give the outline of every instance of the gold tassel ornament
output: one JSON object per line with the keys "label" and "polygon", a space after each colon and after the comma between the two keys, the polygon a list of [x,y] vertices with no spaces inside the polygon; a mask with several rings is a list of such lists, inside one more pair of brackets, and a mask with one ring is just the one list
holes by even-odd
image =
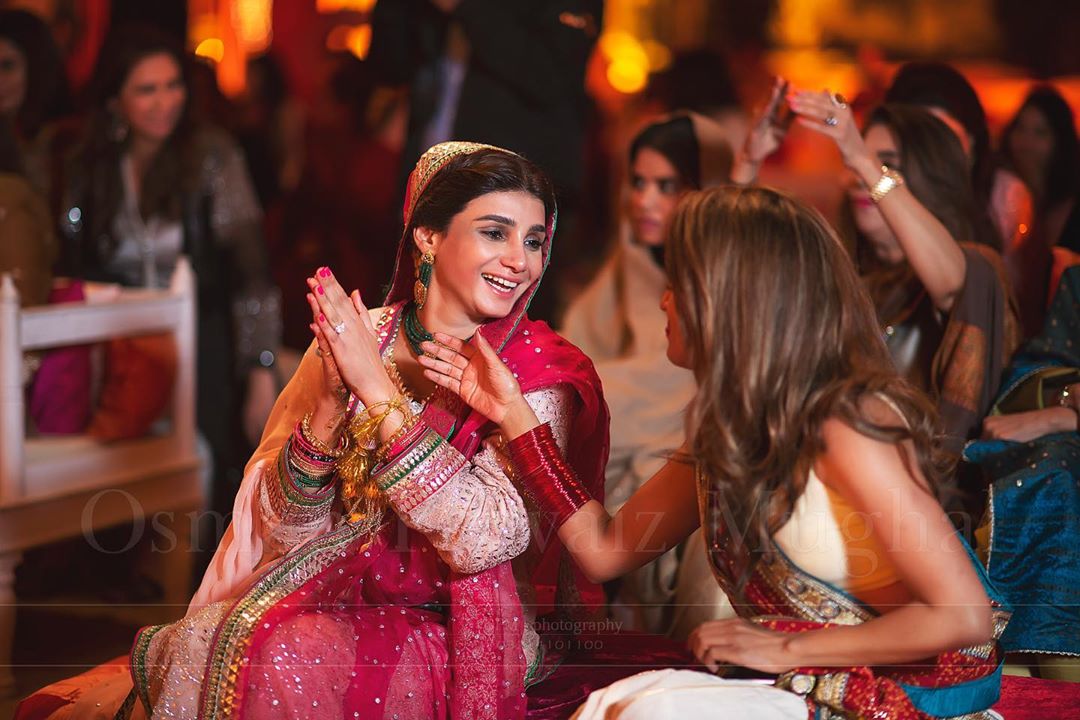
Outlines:
{"label": "gold tassel ornament", "polygon": [[[388,505],[385,496],[371,476],[375,464],[378,430],[384,420],[397,410],[408,418],[408,409],[406,397],[399,395],[389,401],[375,404],[358,413],[349,421],[346,430],[349,436],[348,448],[338,464],[337,470],[340,479],[341,495],[345,513],[350,523],[363,525],[366,532],[374,531],[382,522]],[[376,415],[375,410],[380,408],[384,410]]]}

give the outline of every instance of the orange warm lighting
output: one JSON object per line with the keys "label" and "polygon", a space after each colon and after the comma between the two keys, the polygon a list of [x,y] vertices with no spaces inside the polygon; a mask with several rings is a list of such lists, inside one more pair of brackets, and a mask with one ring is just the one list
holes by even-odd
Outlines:
{"label": "orange warm lighting", "polygon": [[247,54],[252,55],[261,53],[269,47],[272,36],[272,22],[273,0],[235,0],[233,7],[234,26],[236,30],[237,38]]}
{"label": "orange warm lighting", "polygon": [[370,48],[372,30],[369,24],[355,26],[335,26],[327,36],[326,45],[327,49],[336,52],[348,51],[361,60],[365,59]]}
{"label": "orange warm lighting", "polygon": [[[606,72],[607,80],[615,90],[625,94],[640,92],[646,85],[651,64],[648,50],[638,39],[626,32],[616,30],[603,33],[598,42],[600,52],[609,62]],[[661,49],[653,48],[658,60],[663,60]],[[653,43],[661,48],[658,43]]]}
{"label": "orange warm lighting", "polygon": [[[245,11],[240,7],[246,0],[189,0],[188,40],[196,55],[214,62],[218,88],[228,97],[233,97],[244,91],[246,84],[247,46],[240,36],[241,28],[240,14]],[[250,6],[256,10],[260,7],[269,12],[270,0],[254,0]],[[269,35],[269,17],[265,30]]]}
{"label": "orange warm lighting", "polygon": [[626,94],[631,94],[639,92],[646,86],[648,77],[647,68],[637,64],[623,60],[616,60],[608,66],[606,74],[607,80],[616,91]]}
{"label": "orange warm lighting", "polygon": [[196,56],[210,59],[216,63],[220,63],[224,57],[224,44],[220,38],[207,38],[200,42],[194,51]]}
{"label": "orange warm lighting", "polygon": [[316,0],[316,10],[321,13],[354,12],[369,12],[376,5],[376,0]]}
{"label": "orange warm lighting", "polygon": [[646,40],[643,44],[643,48],[647,56],[650,70],[652,72],[658,72],[667,68],[672,63],[672,53],[670,49],[664,45],[654,40]]}

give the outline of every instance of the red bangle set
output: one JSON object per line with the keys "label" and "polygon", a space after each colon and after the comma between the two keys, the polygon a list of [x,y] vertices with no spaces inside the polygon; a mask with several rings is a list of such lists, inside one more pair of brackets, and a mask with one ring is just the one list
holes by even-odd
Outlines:
{"label": "red bangle set", "polygon": [[565,460],[555,440],[549,425],[543,424],[511,440],[507,446],[516,473],[519,486],[538,508],[544,521],[549,521],[556,530],[592,498],[578,479],[574,471]]}

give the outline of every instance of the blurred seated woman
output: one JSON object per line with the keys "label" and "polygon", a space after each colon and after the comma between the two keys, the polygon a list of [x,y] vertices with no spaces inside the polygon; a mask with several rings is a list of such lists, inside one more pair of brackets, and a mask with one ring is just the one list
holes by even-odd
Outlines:
{"label": "blurred seated woman", "polygon": [[1027,308],[1042,309],[1046,297],[1039,297],[1029,270],[1028,254],[1034,250],[1031,245],[1035,210],[1031,193],[1020,177],[1005,167],[993,149],[985,111],[974,88],[962,73],[946,63],[934,62],[909,62],[900,67],[884,97],[887,104],[911,104],[925,108],[947,124],[960,141],[967,160],[966,165],[976,204],[974,235],[978,240],[1000,250],[1008,272],[1009,287],[1019,300],[1025,329],[1029,335],[1038,331],[1039,325]]}
{"label": "blurred seated woman", "polygon": [[[868,297],[839,239],[817,212],[771,189],[725,187],[687,194],[675,212],[665,255],[671,286],[664,296],[671,362],[693,371],[698,387],[689,410],[686,446],[611,517],[561,462],[549,427],[529,409],[512,374],[490,349],[437,334],[421,361],[432,378],[471,405],[507,417],[503,427],[517,482],[589,577],[603,582],[634,569],[685,539],[700,524],[706,533],[709,562],[741,617],[704,623],[690,639],[691,649],[711,671],[731,664],[777,675],[776,687],[751,687],[696,673],[688,684],[676,672],[630,678],[592,697],[577,718],[646,717],[689,717],[706,707],[716,716],[806,718],[809,711],[860,717],[936,717],[980,713],[998,700],[1001,654],[995,639],[1008,614],[995,609],[982,569],[951,525],[934,494],[947,469],[935,440],[934,407],[892,367]],[[880,198],[883,205],[904,202],[890,193]]]}
{"label": "blurred seated woman", "polygon": [[1042,333],[1025,344],[1012,359],[992,413],[983,423],[983,440],[967,445],[964,457],[981,465],[990,483],[989,508],[977,537],[992,580],[1015,609],[1015,617],[1001,640],[1005,650],[1033,654],[1041,676],[1080,681],[1080,595],[1080,455],[1080,435],[1077,431],[1080,404],[1080,267],[1072,267],[1063,274]]}
{"label": "blurred seated woman", "polygon": [[910,106],[884,105],[870,114],[861,135],[848,106],[827,92],[799,91],[789,100],[802,125],[833,139],[853,176],[847,193],[851,209],[856,261],[876,310],[880,330],[898,371],[937,402],[948,448],[958,453],[965,441],[977,435],[981,420],[988,410],[1001,373],[1017,344],[1019,330],[999,253],[981,242],[973,221],[975,210],[960,143],[942,122],[924,110]]}
{"label": "blurred seated woman", "polygon": [[75,277],[136,287],[165,288],[181,254],[190,259],[198,284],[197,425],[212,451],[217,509],[224,510],[235,487],[229,471],[239,474],[243,455],[236,452],[242,426],[241,398],[250,436],[257,438],[278,388],[271,370],[280,339],[280,313],[277,290],[270,283],[259,208],[242,155],[233,141],[219,129],[196,124],[191,116],[182,52],[169,39],[146,27],[116,30],[105,42],[93,77],[94,105],[84,141],[70,163],[66,178],[62,231],[65,235],[60,271]]}
{"label": "blurred seated woman", "polygon": [[[1068,103],[1054,87],[1042,84],[1032,90],[1001,136],[1001,149],[1007,163],[1023,180],[1033,195],[1035,206],[1035,222],[1033,230],[1047,249],[1059,244],[1075,252],[1080,252],[1080,213],[1077,209],[1077,199],[1080,192],[1080,141],[1077,134],[1074,114]],[[1043,268],[1047,267],[1044,255]]]}
{"label": "blurred seated woman", "polygon": [[[644,127],[630,144],[627,182],[623,191],[624,205],[613,253],[593,280],[568,308],[561,332],[593,360],[604,387],[612,417],[611,448],[606,469],[605,506],[613,513],[684,443],[684,412],[694,392],[693,376],[669,362],[663,333],[664,317],[658,306],[666,285],[663,263],[663,242],[677,201],[686,192],[727,181],[731,154],[720,126],[699,115],[677,114]],[[676,578],[681,559],[673,552],[620,580],[612,613],[626,628],[666,634],[676,617],[701,604],[701,598],[676,600]]]}

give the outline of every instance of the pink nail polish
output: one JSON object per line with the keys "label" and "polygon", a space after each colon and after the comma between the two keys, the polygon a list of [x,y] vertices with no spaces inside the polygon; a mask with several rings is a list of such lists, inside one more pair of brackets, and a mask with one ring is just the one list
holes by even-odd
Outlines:
{"label": "pink nail polish", "polygon": [[324,291],[321,285],[316,287],[316,291],[319,295],[323,295]]}
{"label": "pink nail polish", "polygon": [[331,272],[328,267],[324,267],[319,270],[319,277],[331,277]]}
{"label": "pink nail polish", "polygon": [[326,320],[325,315],[320,313],[319,318],[320,322],[326,322]]}

